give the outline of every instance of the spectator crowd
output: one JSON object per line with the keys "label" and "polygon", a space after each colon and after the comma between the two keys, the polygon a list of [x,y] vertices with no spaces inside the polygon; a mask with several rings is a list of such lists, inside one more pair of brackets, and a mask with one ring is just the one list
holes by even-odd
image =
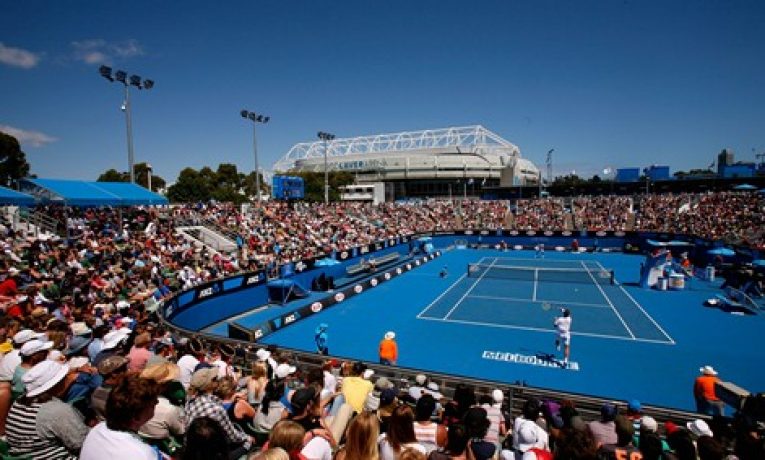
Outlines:
{"label": "spectator crowd", "polygon": [[[568,225],[623,231],[632,222],[638,229],[659,231],[680,230],[711,238],[735,238],[754,245],[763,245],[764,202],[754,194],[720,193],[701,195],[578,198],[568,203],[557,199],[521,200],[513,205],[500,201],[430,201],[414,204],[293,204],[269,202],[245,212],[226,204],[187,205],[169,208],[85,209],[50,208],[44,211],[64,224],[67,237],[20,232],[7,222],[0,227],[3,249],[0,264],[0,435],[10,457],[38,459],[280,458],[297,459],[543,459],[648,458],[680,459],[765,458],[756,424],[731,425],[718,417],[710,424],[701,419],[680,426],[642,416],[638,403],[625,408],[604,407],[599,420],[586,421],[571,401],[547,402],[529,400],[520,416],[513,418],[504,410],[502,391],[477,396],[470,387],[458,387],[450,397],[441,393],[437,384],[421,374],[408,386],[398,386],[384,377],[377,378],[360,363],[326,362],[322,369],[298,369],[292,356],[274,350],[258,349],[256,362],[234,367],[235,350],[226,346],[210,349],[197,340],[172,334],[157,320],[156,311],[162,301],[180,290],[239,271],[318,256],[391,237],[427,231],[472,228],[564,229]],[[211,221],[236,235],[238,250],[224,255],[188,242],[176,234],[176,224]]]}

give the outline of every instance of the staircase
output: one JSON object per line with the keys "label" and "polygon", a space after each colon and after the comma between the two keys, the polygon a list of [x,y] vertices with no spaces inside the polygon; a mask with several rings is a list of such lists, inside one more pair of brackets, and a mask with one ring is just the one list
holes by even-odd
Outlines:
{"label": "staircase", "polygon": [[235,240],[232,240],[221,234],[202,225],[195,226],[184,226],[176,227],[176,231],[187,240],[198,246],[202,246],[207,248],[214,253],[223,253],[227,254],[234,252],[238,249]]}
{"label": "staircase", "polygon": [[42,212],[36,211],[31,212],[26,208],[17,208],[10,217],[14,230],[21,231],[38,236],[42,234],[55,235],[62,237],[66,237],[66,226],[59,221]]}

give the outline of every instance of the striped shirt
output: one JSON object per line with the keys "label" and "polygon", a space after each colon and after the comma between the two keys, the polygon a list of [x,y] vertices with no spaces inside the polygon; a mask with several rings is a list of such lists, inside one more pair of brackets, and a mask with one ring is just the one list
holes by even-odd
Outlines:
{"label": "striped shirt", "polygon": [[[69,406],[59,400],[55,399],[42,404],[37,402],[25,404],[18,400],[13,404],[7,419],[6,433],[11,455],[24,457],[34,460],[63,460],[76,459],[74,452],[79,450],[88,430],[74,410]],[[67,449],[68,444],[71,450]]]}
{"label": "striped shirt", "polygon": [[417,442],[424,446],[428,454],[432,451],[438,449],[437,440],[438,424],[431,422],[427,424],[423,424],[419,422],[414,422],[413,425]]}

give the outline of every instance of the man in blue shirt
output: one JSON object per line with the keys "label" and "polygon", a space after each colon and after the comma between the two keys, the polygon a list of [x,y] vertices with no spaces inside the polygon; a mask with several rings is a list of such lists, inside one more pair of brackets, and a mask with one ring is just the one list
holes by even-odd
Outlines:
{"label": "man in blue shirt", "polygon": [[327,332],[328,326],[326,323],[322,323],[315,329],[315,341],[318,353],[324,355],[329,355],[328,348],[328,334]]}

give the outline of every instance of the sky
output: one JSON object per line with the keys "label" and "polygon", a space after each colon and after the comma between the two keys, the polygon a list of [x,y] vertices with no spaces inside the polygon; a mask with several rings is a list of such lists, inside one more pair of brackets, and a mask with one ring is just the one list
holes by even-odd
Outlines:
{"label": "sky", "polygon": [[322,1],[134,1],[126,2],[2,0],[0,20],[0,130],[17,136],[34,173],[41,177],[95,180],[106,169],[128,170],[122,85],[104,80],[97,72],[102,63],[156,81],[153,90],[131,91],[135,160],[152,164],[155,172],[172,184],[182,168],[234,163],[245,173],[254,169],[252,124],[238,115],[242,108],[271,116],[269,124],[256,126],[260,166],[267,170],[296,143],[314,141],[319,130],[346,137],[480,124],[520,147],[522,154],[543,168],[546,152],[553,148],[553,173],[589,175],[610,168],[668,164],[673,171],[707,167],[722,148],[734,149],[737,160],[754,161],[754,153],[765,153],[765,1],[415,1]]}

